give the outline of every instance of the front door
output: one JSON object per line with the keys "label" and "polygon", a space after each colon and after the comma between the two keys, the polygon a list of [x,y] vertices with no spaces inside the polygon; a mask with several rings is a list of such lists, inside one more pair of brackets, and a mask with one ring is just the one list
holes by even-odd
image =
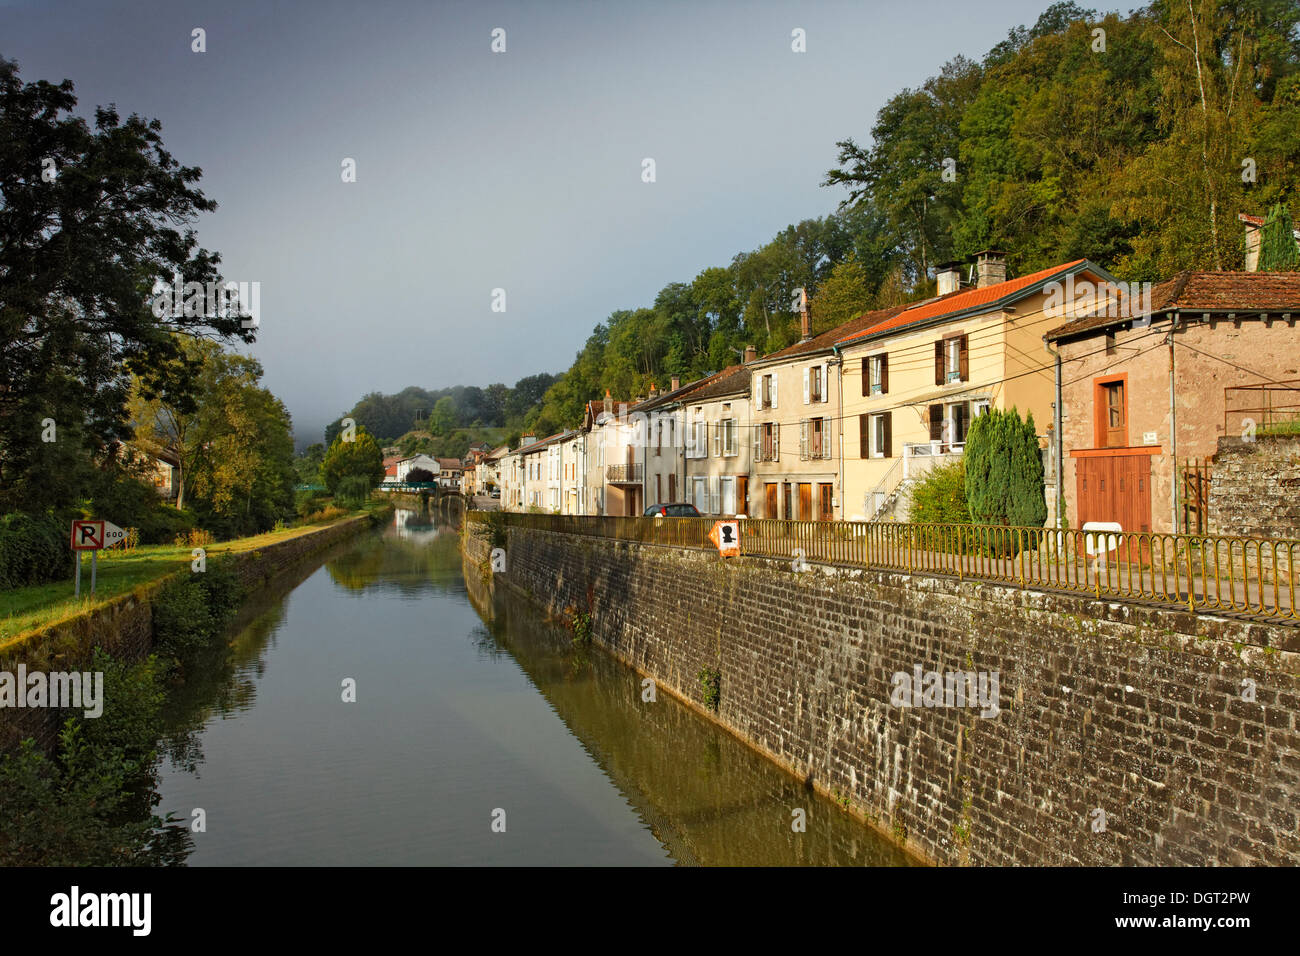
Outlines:
{"label": "front door", "polygon": [[833,485],[830,483],[821,483],[818,485],[819,497],[819,507],[818,520],[825,521],[833,520],[834,515],[833,508]]}
{"label": "front door", "polygon": [[799,483],[798,487],[799,501],[799,520],[807,521],[812,519],[812,487],[811,483]]}
{"label": "front door", "polygon": [[765,511],[764,513],[766,518],[778,518],[778,483],[767,483],[765,486],[766,500]]}

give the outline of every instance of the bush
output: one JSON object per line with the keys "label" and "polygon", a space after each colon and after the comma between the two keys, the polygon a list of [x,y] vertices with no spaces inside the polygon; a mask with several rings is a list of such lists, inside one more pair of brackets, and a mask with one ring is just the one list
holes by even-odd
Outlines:
{"label": "bush", "polygon": [[321,510],[330,501],[329,496],[318,491],[304,491],[297,494],[295,505],[297,514],[301,517],[305,517]]}
{"label": "bush", "polygon": [[70,524],[50,513],[37,515],[15,513],[0,517],[0,590],[68,579],[72,574],[73,568],[70,547]]}
{"label": "bush", "polygon": [[909,521],[917,523],[969,524],[971,520],[967,505],[964,461],[958,460],[933,468],[913,485],[910,494],[911,503]]}
{"label": "bush", "polygon": [[1024,421],[1014,408],[1006,413],[993,408],[975,419],[968,432],[964,457],[966,498],[972,521],[981,524],[1042,527],[1046,520],[1047,510],[1043,482],[1043,464],[1031,413]]}
{"label": "bush", "polygon": [[223,558],[206,561],[206,570],[173,580],[163,587],[155,597],[152,610],[154,643],[159,655],[172,661],[173,665],[207,646],[211,640],[225,628],[242,603],[245,591],[236,573],[233,561]]}
{"label": "bush", "polygon": [[340,479],[337,486],[335,497],[337,502],[346,509],[355,509],[361,507],[369,497],[373,486],[368,477],[360,475],[350,475]]}

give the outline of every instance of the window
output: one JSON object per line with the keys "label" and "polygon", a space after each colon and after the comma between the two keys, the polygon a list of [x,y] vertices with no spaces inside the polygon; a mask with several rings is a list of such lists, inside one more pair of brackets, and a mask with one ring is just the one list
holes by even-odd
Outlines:
{"label": "window", "polygon": [[758,453],[759,461],[774,461],[779,459],[779,425],[774,423],[765,423],[759,427],[760,445]]}
{"label": "window", "polygon": [[806,370],[808,386],[805,402],[823,402],[823,366],[814,366]]}
{"label": "window", "polygon": [[663,443],[663,421],[660,417],[656,422],[656,432],[655,455],[658,456],[661,454],[661,450]]}
{"label": "window", "polygon": [[759,409],[774,409],[778,407],[778,393],[776,372],[760,376],[759,399]]}
{"label": "window", "polygon": [[830,457],[829,422],[824,418],[813,418],[801,422],[800,445],[800,459],[820,459]]}
{"label": "window", "polygon": [[940,385],[969,380],[967,337],[964,333],[947,337],[935,343],[935,384]]}
{"label": "window", "polygon": [[887,458],[892,457],[892,412],[870,415],[870,456],[877,458]]}
{"label": "window", "polygon": [[879,395],[888,393],[888,368],[887,353],[863,358],[863,395]]}
{"label": "window", "polygon": [[729,419],[722,422],[723,438],[723,455],[729,457],[734,457],[738,455],[738,423],[736,419]]}
{"label": "window", "polygon": [[1095,447],[1128,447],[1127,398],[1127,375],[1095,381],[1095,419],[1094,433]]}
{"label": "window", "polygon": [[792,509],[792,501],[793,487],[790,482],[784,483],[783,500],[783,517],[787,519],[792,519],[795,517]]}

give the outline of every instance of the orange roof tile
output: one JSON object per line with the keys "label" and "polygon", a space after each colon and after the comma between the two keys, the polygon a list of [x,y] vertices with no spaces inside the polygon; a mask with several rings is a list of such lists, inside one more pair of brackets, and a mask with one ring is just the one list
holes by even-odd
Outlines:
{"label": "orange roof tile", "polygon": [[970,289],[951,294],[916,306],[840,340],[837,344],[855,341],[943,316],[977,309],[981,306],[993,304],[1053,278],[1088,262],[1086,259],[1079,259],[987,287]]}

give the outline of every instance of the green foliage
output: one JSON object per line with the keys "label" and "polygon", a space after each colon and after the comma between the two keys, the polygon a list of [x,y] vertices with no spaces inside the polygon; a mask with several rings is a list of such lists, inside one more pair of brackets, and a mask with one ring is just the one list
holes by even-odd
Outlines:
{"label": "green foliage", "polygon": [[358,426],[352,441],[345,441],[342,434],[331,444],[322,461],[321,476],[330,493],[336,493],[342,479],[354,476],[363,477],[373,487],[381,483],[384,477],[383,456],[380,446],[373,436],[362,427]]}
{"label": "green foliage", "polygon": [[718,670],[710,668],[702,668],[697,675],[701,685],[702,700],[706,708],[715,712],[719,710],[720,700],[721,675]]}
{"label": "green foliage", "polygon": [[505,512],[497,510],[481,512],[481,520],[476,522],[474,526],[474,532],[481,537],[485,538],[491,549],[504,549],[508,547],[508,538],[509,526]]}
{"label": "green foliage", "polygon": [[70,554],[70,524],[52,514],[31,515],[19,513],[0,516],[0,590],[66,579],[72,576],[73,566]]}
{"label": "green foliage", "polygon": [[46,755],[28,738],[15,752],[0,756],[0,866],[88,866],[173,865],[182,861],[191,844],[185,825],[151,814],[163,698],[157,661],[153,658],[128,666],[96,648],[90,670],[104,674],[103,715],[93,720],[71,715],[64,723],[53,755]]}
{"label": "green foliage", "polygon": [[1260,271],[1300,271],[1300,245],[1294,237],[1294,225],[1286,205],[1280,203],[1274,205],[1270,210],[1262,228],[1258,267]]}
{"label": "green foliage", "polygon": [[[0,430],[0,513],[75,506],[86,493],[86,480],[131,433],[127,402],[135,372],[147,394],[182,405],[193,404],[195,370],[182,353],[181,341],[198,335],[252,343],[256,334],[236,314],[206,315],[207,310],[182,308],[160,318],[151,309],[154,278],[181,273],[187,282],[203,284],[219,280],[218,257],[199,246],[191,224],[216,206],[196,187],[202,171],[181,165],[164,147],[158,122],[132,114],[124,120],[115,107],[79,108],[71,81],[23,83],[16,63],[0,58],[0,170],[4,180],[0,211],[0,353],[4,358]],[[50,160],[59,174],[47,183],[41,174]],[[57,441],[43,437],[47,420],[57,429]]]}
{"label": "green foliage", "polygon": [[1007,412],[991,409],[973,421],[967,435],[964,456],[965,484],[967,507],[974,523],[1031,527],[1043,527],[1047,513],[1043,482],[1043,464],[1031,414],[1025,421],[1014,408]]}
{"label": "green foliage", "polygon": [[215,636],[224,630],[243,601],[245,589],[240,582],[231,560],[226,557],[207,560],[205,571],[191,573],[168,582],[155,596],[152,607],[153,633],[155,650],[175,671],[196,653],[206,648]]}
{"label": "green foliage", "polygon": [[335,497],[336,503],[345,509],[358,509],[367,501],[374,485],[367,477],[358,475],[349,475],[340,479],[337,486]]}
{"label": "green foliage", "polygon": [[915,523],[969,524],[971,519],[967,506],[965,480],[965,468],[963,460],[959,459],[930,470],[913,485],[910,491],[911,498],[909,520]]}

